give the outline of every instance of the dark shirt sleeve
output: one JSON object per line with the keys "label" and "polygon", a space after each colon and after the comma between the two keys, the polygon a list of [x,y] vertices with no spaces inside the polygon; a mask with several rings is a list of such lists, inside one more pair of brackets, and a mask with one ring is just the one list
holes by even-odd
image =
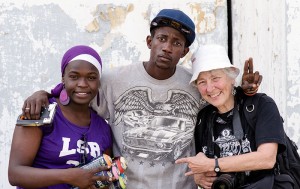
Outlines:
{"label": "dark shirt sleeve", "polygon": [[265,96],[261,97],[261,98],[258,104],[256,128],[255,129],[255,136],[257,148],[260,144],[267,143],[273,142],[278,143],[278,153],[282,152],[285,148],[284,137],[284,130],[282,118],[280,115],[278,108],[276,104],[273,99],[265,95]]}

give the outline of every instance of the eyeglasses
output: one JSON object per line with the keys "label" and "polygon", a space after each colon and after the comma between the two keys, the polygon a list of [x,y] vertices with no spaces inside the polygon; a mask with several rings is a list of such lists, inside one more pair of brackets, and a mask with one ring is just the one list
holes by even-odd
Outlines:
{"label": "eyeglasses", "polygon": [[80,165],[83,165],[87,163],[87,154],[86,150],[87,146],[87,141],[85,133],[84,135],[82,135],[81,139],[83,142],[83,144],[81,146],[83,147],[83,151],[85,151],[81,154],[80,161]]}
{"label": "eyeglasses", "polygon": [[191,34],[191,30],[186,27],[180,23],[173,20],[168,19],[164,18],[159,18],[155,20],[151,23],[151,29],[152,27],[163,26],[170,26],[188,35],[189,34]]}

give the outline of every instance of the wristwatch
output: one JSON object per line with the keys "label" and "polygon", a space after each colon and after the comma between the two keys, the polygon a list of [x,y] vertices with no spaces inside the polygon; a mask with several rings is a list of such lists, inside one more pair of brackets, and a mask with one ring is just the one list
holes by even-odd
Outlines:
{"label": "wristwatch", "polygon": [[220,168],[218,162],[218,158],[219,157],[215,156],[215,165],[214,170],[217,174],[218,173],[220,172]]}

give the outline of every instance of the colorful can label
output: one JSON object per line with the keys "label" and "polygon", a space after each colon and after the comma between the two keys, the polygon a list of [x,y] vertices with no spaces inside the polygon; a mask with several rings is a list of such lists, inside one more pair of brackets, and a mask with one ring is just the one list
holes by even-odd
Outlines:
{"label": "colorful can label", "polygon": [[117,189],[126,189],[127,179],[126,175],[122,173],[121,175],[120,173],[119,179],[117,181],[113,182],[114,188]]}
{"label": "colorful can label", "polygon": [[104,156],[99,156],[94,159],[90,162],[86,164],[81,166],[81,168],[86,169],[91,169],[96,168],[102,166],[107,166],[107,165],[111,166],[112,164],[112,160],[108,155],[104,154],[102,155]]}
{"label": "colorful can label", "polygon": [[113,164],[111,170],[112,173],[115,178],[118,179],[120,174],[120,170],[118,168],[116,164]]}
{"label": "colorful can label", "polygon": [[[95,186],[97,188],[104,188],[111,184],[111,182],[107,181],[96,181]],[[102,171],[95,174],[98,176],[103,176],[112,177],[112,173],[109,171]]]}
{"label": "colorful can label", "polygon": [[127,176],[126,175],[122,173],[121,175],[120,173],[119,181],[121,188],[124,189],[126,188],[127,180]]}
{"label": "colorful can label", "polygon": [[125,169],[126,171],[127,166],[127,162],[124,157],[116,157],[114,158],[112,163],[115,164],[116,164],[117,168],[119,169],[120,173],[124,173]]}

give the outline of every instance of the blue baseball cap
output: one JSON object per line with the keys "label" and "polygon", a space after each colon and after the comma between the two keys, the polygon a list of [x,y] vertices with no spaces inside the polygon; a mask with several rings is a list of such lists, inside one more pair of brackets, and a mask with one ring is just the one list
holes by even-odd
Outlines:
{"label": "blue baseball cap", "polygon": [[187,42],[187,46],[190,46],[193,42],[195,38],[195,25],[193,21],[186,14],[179,10],[173,9],[162,9],[157,15],[151,22],[150,27],[150,31],[158,27],[162,27],[164,26],[171,27],[181,32],[185,37]]}

